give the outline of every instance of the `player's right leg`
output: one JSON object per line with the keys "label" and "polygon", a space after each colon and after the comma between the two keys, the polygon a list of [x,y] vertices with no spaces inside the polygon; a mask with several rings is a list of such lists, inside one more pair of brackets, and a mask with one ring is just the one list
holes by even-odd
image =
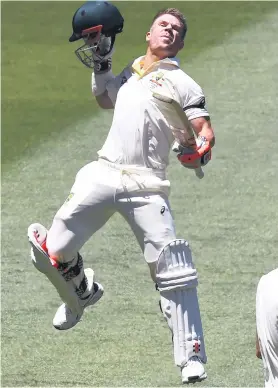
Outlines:
{"label": "player's right leg", "polygon": [[97,178],[99,171],[93,166],[87,165],[79,172],[69,198],[62,206],[55,216],[51,227],[49,231],[42,225],[35,223],[28,228],[28,236],[31,247],[31,258],[34,265],[40,272],[44,273],[56,289],[64,303],[58,309],[53,321],[54,327],[60,330],[65,330],[70,328],[80,321],[85,308],[96,303],[104,293],[101,285],[94,281],[94,271],[90,269],[84,269],[82,258],[79,251],[86,241],[100,228],[104,225],[113,213],[114,190],[112,186],[102,184]]}
{"label": "player's right leg", "polygon": [[73,283],[68,281],[63,274],[63,263],[58,260],[58,258],[50,256],[47,249],[46,243],[48,231],[44,226],[38,223],[34,223],[29,226],[28,231],[28,237],[31,247],[31,258],[35,268],[45,275],[56,289],[62,300],[67,303],[71,310],[76,315],[81,314],[81,308],[78,296],[75,290]]}
{"label": "player's right leg", "polygon": [[[30,225],[28,229],[28,236],[31,247],[31,258],[34,265],[40,272],[44,273],[52,284],[56,289],[64,303],[58,309],[53,320],[53,326],[59,330],[66,330],[71,328],[79,322],[86,308],[95,304],[103,296],[103,288],[101,284],[95,281],[94,276],[94,271],[90,268],[84,269],[82,257],[78,251],[74,254],[73,253],[69,256],[61,254],[57,255],[49,254],[47,249],[48,233],[47,229],[41,224],[36,223]],[[53,223],[52,228],[57,222],[57,218]],[[56,233],[62,238],[62,234]]]}

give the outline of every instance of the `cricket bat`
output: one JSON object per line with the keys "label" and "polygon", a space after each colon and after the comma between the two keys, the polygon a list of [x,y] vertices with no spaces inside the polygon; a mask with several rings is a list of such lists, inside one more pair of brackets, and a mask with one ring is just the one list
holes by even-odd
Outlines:
{"label": "cricket bat", "polygon": [[[186,115],[181,107],[177,101],[170,97],[154,92],[152,94],[156,100],[157,104],[161,110],[161,112],[165,117],[168,122],[174,129],[176,128],[178,129],[173,131],[174,135],[179,141],[181,144],[186,142],[189,139],[196,139],[196,135]],[[196,168],[198,169],[194,169],[196,176],[200,179],[204,178],[204,173],[201,167]]]}

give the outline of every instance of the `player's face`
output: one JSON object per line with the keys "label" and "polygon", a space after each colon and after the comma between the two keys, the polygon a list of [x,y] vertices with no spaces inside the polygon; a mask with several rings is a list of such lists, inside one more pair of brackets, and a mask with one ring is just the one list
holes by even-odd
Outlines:
{"label": "player's face", "polygon": [[184,44],[182,37],[183,30],[183,26],[181,22],[175,16],[168,14],[164,14],[157,18],[154,22],[152,26],[150,31],[146,34],[146,39],[149,45],[151,52],[156,55],[162,59],[166,57],[172,57],[176,56],[179,50],[181,50]]}

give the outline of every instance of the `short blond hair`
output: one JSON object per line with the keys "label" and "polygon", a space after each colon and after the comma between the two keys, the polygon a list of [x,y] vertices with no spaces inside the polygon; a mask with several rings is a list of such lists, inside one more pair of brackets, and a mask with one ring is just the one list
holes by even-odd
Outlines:
{"label": "short blond hair", "polygon": [[160,10],[154,17],[152,21],[152,26],[156,19],[165,14],[169,14],[174,16],[180,21],[183,26],[182,39],[184,39],[187,31],[187,23],[184,15],[176,8],[169,8],[161,10]]}

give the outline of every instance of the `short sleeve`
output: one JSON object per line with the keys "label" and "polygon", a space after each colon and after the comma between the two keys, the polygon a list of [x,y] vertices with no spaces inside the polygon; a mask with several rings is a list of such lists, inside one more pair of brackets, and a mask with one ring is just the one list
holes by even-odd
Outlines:
{"label": "short sleeve", "polygon": [[181,105],[189,120],[191,120],[200,117],[208,117],[210,116],[206,106],[206,99],[203,91],[201,87],[190,77],[182,71],[180,71],[179,76],[179,81],[176,80],[177,89],[179,94]]}

